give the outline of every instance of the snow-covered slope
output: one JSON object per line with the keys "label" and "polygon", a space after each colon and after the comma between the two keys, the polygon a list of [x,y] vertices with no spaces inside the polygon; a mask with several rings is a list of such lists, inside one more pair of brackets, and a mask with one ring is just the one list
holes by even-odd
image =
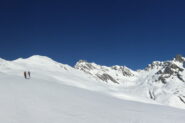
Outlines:
{"label": "snow-covered slope", "polygon": [[57,62],[47,57],[43,56],[36,55],[25,59],[20,58],[13,61],[7,61],[0,58],[0,74],[5,75],[10,77],[13,76],[23,78],[23,71],[31,71],[32,77],[40,80],[38,81],[47,81],[49,80],[63,85],[67,85],[101,93],[114,97],[126,100],[138,101],[140,102],[157,104],[171,106],[181,108],[185,108],[185,77],[184,64],[185,58],[181,56],[177,56],[177,57],[170,61],[166,61],[162,62],[156,61],[149,65],[143,70],[134,71],[130,69],[125,66],[114,66],[110,67],[98,65],[94,63],[89,63],[86,61],[81,60],[73,67],[63,64]]}
{"label": "snow-covered slope", "polygon": [[[96,82],[90,79],[88,81],[85,74],[80,71],[78,72],[69,66],[50,61],[50,59],[45,59],[45,57],[41,57],[43,61],[40,63],[35,62],[37,58],[33,57],[26,60],[20,59],[16,60],[12,62],[3,61],[0,66],[2,68],[0,74],[0,122],[3,123],[96,123],[164,123],[184,123],[185,119],[184,114],[185,114],[185,110],[176,109],[164,106],[148,104],[141,103],[123,100],[118,99],[111,96],[107,93],[91,91],[86,89],[99,90],[95,87],[102,87],[101,88],[98,89],[109,88],[100,84],[102,82]],[[21,71],[31,69],[32,76],[31,79],[24,79]],[[87,86],[95,86],[94,89],[90,87]],[[47,61],[47,64],[43,64]],[[4,66],[10,66],[9,68]]]}

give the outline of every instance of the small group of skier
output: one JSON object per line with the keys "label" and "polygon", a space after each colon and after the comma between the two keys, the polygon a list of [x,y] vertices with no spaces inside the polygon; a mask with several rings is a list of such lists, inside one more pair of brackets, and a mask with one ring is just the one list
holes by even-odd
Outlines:
{"label": "small group of skier", "polygon": [[31,72],[29,71],[25,72],[27,71],[24,71],[24,75],[25,79],[30,79],[31,77]]}

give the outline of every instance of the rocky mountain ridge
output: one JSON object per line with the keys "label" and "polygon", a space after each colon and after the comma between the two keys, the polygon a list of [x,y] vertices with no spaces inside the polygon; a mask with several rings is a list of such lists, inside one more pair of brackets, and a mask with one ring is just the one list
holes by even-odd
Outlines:
{"label": "rocky mountain ridge", "polygon": [[[185,107],[185,59],[182,55],[177,55],[174,59],[166,61],[155,61],[151,64],[148,65],[145,69],[136,71],[130,69],[125,66],[115,66],[109,67],[105,66],[101,66],[94,63],[88,63],[87,61],[83,61],[77,62],[76,66],[75,64],[75,69],[81,70],[85,73],[90,75],[106,83],[109,83],[114,84],[120,87],[125,90],[131,89],[133,91],[133,95],[135,95],[139,96],[143,95],[152,100],[170,105],[177,105],[180,107]],[[169,104],[167,103],[172,102]]]}
{"label": "rocky mountain ridge", "polygon": [[135,77],[142,72],[149,73],[154,72],[153,74],[154,74],[153,76],[157,75],[158,77],[159,75],[158,80],[154,80],[156,81],[160,81],[165,84],[166,82],[166,78],[168,78],[172,76],[175,77],[177,77],[180,81],[185,82],[185,80],[182,74],[185,68],[184,66],[185,64],[185,58],[179,55],[177,55],[173,60],[169,61],[162,62],[158,61],[154,61],[153,63],[148,65],[144,70],[140,70],[141,72],[137,71],[134,71],[130,69],[125,66],[119,66],[117,65],[109,67],[105,66],[98,65],[94,63],[90,63],[86,61],[82,60],[76,63],[75,68],[100,79],[103,81],[108,82],[112,82],[118,84],[122,82],[120,80],[124,78],[130,78]]}

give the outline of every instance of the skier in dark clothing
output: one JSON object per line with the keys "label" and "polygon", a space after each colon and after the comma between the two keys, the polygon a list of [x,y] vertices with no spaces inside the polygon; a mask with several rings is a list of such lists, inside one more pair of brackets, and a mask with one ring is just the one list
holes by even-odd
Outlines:
{"label": "skier in dark clothing", "polygon": [[29,70],[28,73],[29,78],[31,78],[31,74]]}
{"label": "skier in dark clothing", "polygon": [[25,79],[27,79],[27,76],[25,71],[24,74]]}

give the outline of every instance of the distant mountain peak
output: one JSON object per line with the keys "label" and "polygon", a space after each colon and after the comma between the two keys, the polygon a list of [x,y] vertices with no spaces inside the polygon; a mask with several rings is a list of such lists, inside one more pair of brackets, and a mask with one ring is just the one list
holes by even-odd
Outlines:
{"label": "distant mountain peak", "polygon": [[130,69],[125,66],[117,66],[119,65],[111,66],[112,67],[98,65],[95,63],[90,63],[84,60],[81,60],[76,63],[75,68],[80,70],[93,76],[101,80],[106,82],[111,81],[111,82],[119,84],[120,79],[125,76],[126,77],[130,77],[134,76],[134,72]]}
{"label": "distant mountain peak", "polygon": [[94,63],[87,62],[86,60],[80,60],[76,63],[75,68],[78,69],[85,71],[88,70],[96,69],[98,65]]}
{"label": "distant mountain peak", "polygon": [[80,60],[77,62],[78,64],[83,63],[89,63],[85,60]]}
{"label": "distant mountain peak", "polygon": [[43,60],[54,61],[54,60],[46,56],[36,55],[34,55],[26,59],[35,60]]}
{"label": "distant mountain peak", "polygon": [[179,55],[176,55],[175,60],[179,62],[185,62],[185,58],[181,55],[177,54]]}
{"label": "distant mountain peak", "polygon": [[27,58],[19,58],[13,61],[16,62],[25,62],[30,63],[28,62],[33,63],[33,62],[36,63],[45,63],[50,64],[51,63],[55,63],[57,62],[52,59],[46,56],[36,55],[32,55],[34,56],[31,56]]}

